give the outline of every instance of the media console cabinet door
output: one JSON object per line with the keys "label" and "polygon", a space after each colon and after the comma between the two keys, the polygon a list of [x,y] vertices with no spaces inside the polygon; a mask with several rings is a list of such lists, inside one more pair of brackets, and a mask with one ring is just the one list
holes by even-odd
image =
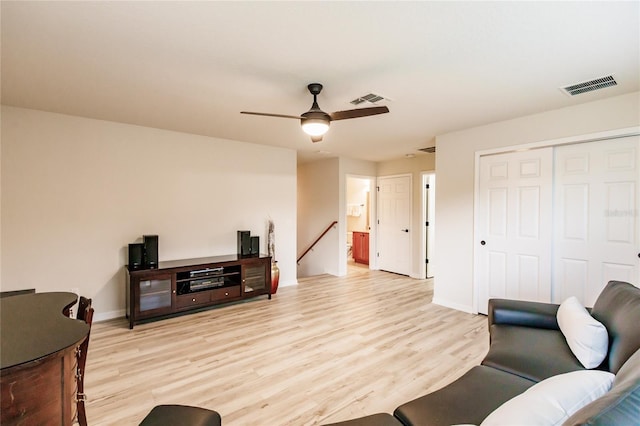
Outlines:
{"label": "media console cabinet door", "polygon": [[132,329],[134,324],[140,320],[173,313],[174,300],[173,273],[154,271],[149,270],[142,272],[137,271],[133,273],[129,272],[130,275],[128,279],[130,303],[128,310],[130,329]]}
{"label": "media console cabinet door", "polygon": [[243,270],[244,275],[243,280],[244,287],[243,291],[246,296],[249,296],[253,294],[263,294],[268,291],[267,286],[268,282],[267,277],[267,263],[263,261],[258,262],[248,262],[244,265]]}
{"label": "media console cabinet door", "polygon": [[146,277],[142,277],[136,281],[136,286],[134,290],[138,296],[138,312],[139,316],[143,316],[151,314],[170,313],[172,310],[172,297],[173,291],[171,283],[172,281],[172,274],[158,274]]}

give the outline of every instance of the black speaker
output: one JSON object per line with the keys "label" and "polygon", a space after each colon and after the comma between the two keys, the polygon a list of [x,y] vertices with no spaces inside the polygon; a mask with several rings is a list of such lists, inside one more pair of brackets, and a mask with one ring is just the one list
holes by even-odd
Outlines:
{"label": "black speaker", "polygon": [[260,236],[251,236],[251,255],[255,256],[259,255],[260,248],[259,237]]}
{"label": "black speaker", "polygon": [[130,268],[138,268],[142,267],[144,259],[144,244],[140,243],[133,243],[128,245],[128,264]]}
{"label": "black speaker", "polygon": [[154,267],[158,266],[158,235],[143,235],[144,245],[144,262],[145,266]]}
{"label": "black speaker", "polygon": [[243,256],[247,256],[251,254],[251,242],[250,231],[237,231],[237,247],[238,249],[237,254]]}

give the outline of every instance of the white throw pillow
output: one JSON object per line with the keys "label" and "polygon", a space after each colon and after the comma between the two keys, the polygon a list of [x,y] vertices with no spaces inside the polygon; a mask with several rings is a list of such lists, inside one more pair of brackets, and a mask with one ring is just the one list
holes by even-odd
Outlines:
{"label": "white throw pillow", "polygon": [[590,369],[598,367],[606,357],[608,350],[608,334],[606,329],[603,324],[594,319],[576,297],[570,297],[561,304],[557,312],[557,321],[570,349],[584,367]]}
{"label": "white throw pillow", "polygon": [[525,426],[530,425],[560,425],[574,413],[584,406],[605,394],[611,388],[615,375],[609,372],[596,370],[582,370],[553,376],[536,384],[523,393],[511,399],[496,409],[482,422],[480,426],[515,425]]}

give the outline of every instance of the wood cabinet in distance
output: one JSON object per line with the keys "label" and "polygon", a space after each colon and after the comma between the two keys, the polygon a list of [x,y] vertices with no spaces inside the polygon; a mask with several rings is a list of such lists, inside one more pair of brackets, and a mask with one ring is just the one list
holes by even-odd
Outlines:
{"label": "wood cabinet in distance", "polygon": [[369,232],[353,232],[353,239],[352,244],[353,254],[353,258],[355,262],[369,265]]}
{"label": "wood cabinet in distance", "polygon": [[227,255],[204,258],[159,262],[158,267],[153,269],[137,269],[126,267],[127,279],[127,312],[130,330],[137,323],[157,319],[224,303],[242,300],[266,294],[271,299],[271,256],[245,257],[234,255]]}

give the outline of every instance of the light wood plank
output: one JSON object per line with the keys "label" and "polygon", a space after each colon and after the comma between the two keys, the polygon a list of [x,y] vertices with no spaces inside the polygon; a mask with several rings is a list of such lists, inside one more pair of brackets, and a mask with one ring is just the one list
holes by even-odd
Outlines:
{"label": "light wood plank", "polygon": [[443,386],[480,362],[489,347],[486,317],[467,314],[432,304],[432,282],[363,268],[351,268],[348,277],[319,276],[299,280],[299,286],[281,288],[271,301],[265,298],[138,326],[132,331],[124,319],[93,324],[85,380],[89,423],[93,425],[136,425],[155,405],[172,403],[199,406],[219,411],[225,426],[246,425],[312,425],[338,421],[383,411],[391,413],[398,405]]}

